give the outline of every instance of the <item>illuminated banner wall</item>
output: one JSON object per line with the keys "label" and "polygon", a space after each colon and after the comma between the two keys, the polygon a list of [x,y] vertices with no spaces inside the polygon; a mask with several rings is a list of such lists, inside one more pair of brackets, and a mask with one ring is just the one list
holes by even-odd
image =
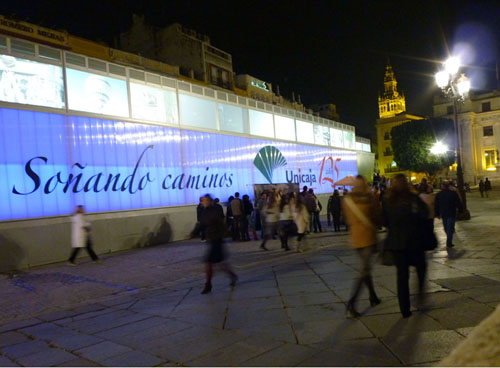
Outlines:
{"label": "illuminated banner wall", "polygon": [[328,193],[332,191],[332,184],[348,175],[357,173],[356,152],[267,140],[203,132],[78,116],[0,108],[0,220],[62,215],[72,212],[77,204],[83,204],[89,212],[112,211],[199,203],[199,196],[209,192],[224,201],[236,191],[253,196],[253,183],[277,183],[294,182],[314,188],[317,193]]}

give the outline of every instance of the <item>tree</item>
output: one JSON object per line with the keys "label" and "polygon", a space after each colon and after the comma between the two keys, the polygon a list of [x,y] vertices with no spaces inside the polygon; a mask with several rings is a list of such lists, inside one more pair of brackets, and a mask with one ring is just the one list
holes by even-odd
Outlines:
{"label": "tree", "polygon": [[[395,127],[391,131],[394,159],[400,169],[422,173],[426,173],[431,179],[440,171],[452,165],[455,161],[454,150],[455,152],[454,126],[452,120],[443,118],[432,118],[423,120],[414,120]],[[437,155],[430,153],[431,148],[438,140],[449,147],[449,151],[443,154]]]}

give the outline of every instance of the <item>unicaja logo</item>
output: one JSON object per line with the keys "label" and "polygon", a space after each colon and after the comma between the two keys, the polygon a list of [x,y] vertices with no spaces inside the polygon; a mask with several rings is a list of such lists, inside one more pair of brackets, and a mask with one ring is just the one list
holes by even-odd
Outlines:
{"label": "unicaja logo", "polygon": [[263,175],[267,179],[270,184],[272,184],[273,176],[273,171],[278,168],[287,165],[287,161],[282,154],[276,147],[272,146],[265,146],[258,152],[253,162],[257,168]]}

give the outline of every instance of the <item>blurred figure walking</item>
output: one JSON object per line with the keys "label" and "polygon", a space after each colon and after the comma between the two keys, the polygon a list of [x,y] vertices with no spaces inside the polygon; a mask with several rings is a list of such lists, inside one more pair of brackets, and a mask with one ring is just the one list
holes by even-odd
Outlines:
{"label": "blurred figure walking", "polygon": [[260,248],[267,251],[268,249],[266,246],[267,241],[272,238],[276,232],[279,219],[279,204],[277,201],[277,196],[275,192],[271,192],[267,202],[264,206],[263,212],[265,216],[264,238],[261,244]]}
{"label": "blurred figure walking", "polygon": [[281,248],[285,249],[286,252],[290,250],[288,243],[289,236],[294,234],[296,227],[293,218],[292,206],[293,204],[293,193],[289,193],[291,194],[283,195],[280,203],[279,232],[281,243]]}
{"label": "blurred figure walking", "polygon": [[365,180],[362,176],[358,175],[355,180],[353,188],[351,193],[345,197],[343,202],[345,218],[349,226],[351,245],[357,252],[361,262],[358,277],[355,279],[352,293],[347,305],[347,313],[353,317],[359,317],[360,313],[356,309],[356,301],[363,284],[368,288],[370,304],[372,306],[378,305],[380,301],[376,294],[371,273],[371,262],[372,256],[376,251],[376,231],[379,221],[380,213],[378,201],[371,191]]}
{"label": "blurred figure walking", "polygon": [[224,221],[224,214],[221,206],[215,206],[210,195],[206,194],[202,199],[202,205],[204,208],[200,220],[200,226],[204,229],[209,247],[204,259],[206,272],[206,282],[202,294],[206,294],[211,292],[212,288],[213,265],[219,263],[220,263],[222,270],[228,274],[231,280],[230,285],[234,286],[237,280],[237,276],[226,261],[227,255],[224,245],[225,226]]}
{"label": "blurred figure walking", "polygon": [[427,266],[424,248],[424,245],[420,243],[422,228],[420,224],[428,218],[428,210],[426,204],[415,194],[411,192],[409,182],[404,174],[397,174],[391,181],[391,185],[384,199],[383,206],[383,221],[388,230],[388,234],[384,244],[384,251],[389,251],[393,254],[394,263],[397,269],[397,294],[400,308],[403,318],[411,316],[410,304],[409,281],[409,265],[416,266],[419,288],[419,292],[422,296],[424,289]]}
{"label": "blurred figure walking", "polygon": [[302,245],[302,240],[304,239],[305,235],[309,228],[309,213],[304,203],[304,195],[297,195],[295,205],[293,211],[294,221],[297,227],[297,252],[303,252]]}
{"label": "blurred figure walking", "polygon": [[100,261],[98,257],[95,253],[92,248],[92,243],[90,235],[91,228],[91,224],[86,220],[84,207],[82,205],[78,205],[75,212],[71,216],[72,229],[71,236],[71,243],[73,250],[70,257],[68,261],[70,265],[75,265],[75,259],[81,248],[85,247],[89,255],[94,262],[98,262]]}

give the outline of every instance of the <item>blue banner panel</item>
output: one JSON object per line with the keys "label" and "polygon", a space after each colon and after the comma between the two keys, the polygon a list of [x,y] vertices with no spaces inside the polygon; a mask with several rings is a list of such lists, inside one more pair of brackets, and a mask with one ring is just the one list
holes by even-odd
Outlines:
{"label": "blue banner panel", "polygon": [[83,204],[89,212],[100,212],[193,204],[198,203],[200,196],[209,193],[225,201],[237,191],[252,196],[254,184],[293,182],[313,188],[316,193],[330,193],[335,182],[348,175],[355,175],[357,171],[356,152],[323,147],[149,125],[88,117],[0,108],[0,220],[7,220],[70,214],[76,205]]}

